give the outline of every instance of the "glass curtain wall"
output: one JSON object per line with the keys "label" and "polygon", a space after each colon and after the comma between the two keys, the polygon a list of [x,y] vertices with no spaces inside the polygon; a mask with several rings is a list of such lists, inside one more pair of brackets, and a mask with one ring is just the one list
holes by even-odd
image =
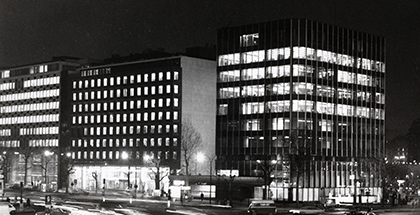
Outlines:
{"label": "glass curtain wall", "polygon": [[[338,27],[306,20],[285,20],[219,30],[218,98],[219,112],[217,118],[217,140],[218,168],[239,170],[239,176],[262,176],[269,171],[271,181],[271,198],[283,200],[317,201],[329,196],[354,196],[354,178],[364,180],[356,186],[365,188],[373,195],[381,195],[379,169],[384,150],[384,120],[385,70],[384,39],[379,37]],[[254,42],[240,43],[240,38],[254,38]]]}

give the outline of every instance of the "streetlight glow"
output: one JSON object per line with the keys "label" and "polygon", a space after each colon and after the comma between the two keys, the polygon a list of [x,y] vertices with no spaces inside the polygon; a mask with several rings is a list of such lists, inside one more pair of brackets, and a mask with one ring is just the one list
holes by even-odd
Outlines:
{"label": "streetlight glow", "polygon": [[124,150],[121,154],[121,158],[125,160],[128,159],[128,153],[125,151]]}
{"label": "streetlight glow", "polygon": [[201,162],[200,163],[205,161],[205,156],[202,152],[198,152],[196,156],[197,162]]}

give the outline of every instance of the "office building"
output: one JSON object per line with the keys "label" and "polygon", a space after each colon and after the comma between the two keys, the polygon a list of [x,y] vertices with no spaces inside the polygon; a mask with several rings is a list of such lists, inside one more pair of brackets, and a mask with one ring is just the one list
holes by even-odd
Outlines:
{"label": "office building", "polygon": [[378,36],[332,25],[301,19],[288,19],[243,26],[223,28],[218,31],[218,65],[216,139],[217,168],[220,174],[230,175],[263,177],[271,189],[264,191],[256,192],[255,196],[292,201],[318,201],[328,197],[342,197],[347,201],[353,202],[355,195],[370,196],[370,201],[379,201],[382,195],[381,184],[381,169],[385,150],[385,38]]}
{"label": "office building", "polygon": [[[214,98],[216,93],[216,63],[213,61],[183,56],[173,56],[164,58],[152,59],[82,68],[71,74],[71,137],[68,143],[68,148],[76,172],[70,176],[72,184],[78,188],[89,190],[96,190],[96,181],[100,182],[99,186],[111,189],[122,189],[138,185],[138,192],[152,191],[156,189],[168,190],[168,174],[178,174],[182,168],[181,131],[184,122],[190,122],[202,138],[203,145],[200,149],[214,155],[216,102]],[[97,179],[91,176],[96,173]]]}
{"label": "office building", "polygon": [[[61,143],[60,133],[63,117],[61,113],[61,108],[70,105],[65,103],[66,86],[65,83],[68,71],[74,71],[80,66],[79,59],[67,57],[59,57],[47,62],[10,68],[0,71],[0,151],[2,159],[2,178],[4,178],[6,183],[15,183],[19,184],[21,181],[25,185],[37,186],[43,184],[48,184],[50,189],[56,189],[59,182],[57,161],[58,162],[60,158],[60,151],[59,147]],[[42,189],[47,189],[46,185]]]}

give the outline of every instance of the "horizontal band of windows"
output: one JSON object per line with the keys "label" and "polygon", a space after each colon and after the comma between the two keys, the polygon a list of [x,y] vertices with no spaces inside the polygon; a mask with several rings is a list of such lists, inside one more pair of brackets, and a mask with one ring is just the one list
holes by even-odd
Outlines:
{"label": "horizontal band of windows", "polygon": [[34,115],[28,116],[14,117],[0,118],[0,125],[20,124],[43,123],[41,122],[58,122],[59,120],[59,114],[49,114],[45,115]]}
{"label": "horizontal band of windows", "polygon": [[284,48],[270,49],[266,51],[262,50],[251,51],[240,53],[227,54],[218,56],[218,66],[225,66],[243,64],[260,62],[269,61],[274,61],[288,59],[292,57],[294,59],[303,59],[314,60],[345,66],[360,68],[367,70],[379,71],[380,72],[385,72],[385,63],[382,62],[364,58],[356,58],[349,55],[341,54],[323,50],[304,47],[293,47],[292,50],[289,46]]}
{"label": "horizontal band of windows", "polygon": [[143,121],[146,122],[150,121],[173,120],[178,120],[179,116],[178,111],[168,112],[149,112],[139,113],[133,114],[135,113],[125,114],[107,114],[99,115],[101,114],[96,115],[72,116],[72,122],[74,125],[79,124],[93,124],[98,123],[131,122],[139,122]]}
{"label": "horizontal band of windows", "polygon": [[59,102],[57,101],[55,102],[50,102],[38,103],[24,104],[20,105],[4,106],[0,107],[0,113],[11,113],[24,112],[31,111],[48,110],[59,109]]}
{"label": "horizontal band of windows", "polygon": [[45,90],[28,92],[11,94],[3,95],[0,96],[0,101],[6,102],[9,101],[14,101],[25,100],[41,98],[48,98],[57,97],[61,94],[59,94],[59,89],[51,89],[49,90]]}
{"label": "horizontal band of windows", "polygon": [[[107,77],[95,79],[86,80],[82,81],[73,81],[73,89],[79,89],[92,87],[111,86],[125,84],[144,83],[157,81],[170,80],[179,80],[179,71],[167,71],[165,76],[164,72],[140,74],[127,76]],[[85,70],[81,71],[81,77],[90,76],[96,76],[106,74],[111,74],[111,68],[103,68],[99,69],[95,69]]]}

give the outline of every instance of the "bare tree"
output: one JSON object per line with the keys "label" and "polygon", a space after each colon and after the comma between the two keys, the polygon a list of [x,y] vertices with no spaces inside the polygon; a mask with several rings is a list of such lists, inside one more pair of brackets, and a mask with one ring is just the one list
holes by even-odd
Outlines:
{"label": "bare tree", "polygon": [[149,175],[150,178],[155,181],[155,189],[160,190],[160,184],[163,179],[169,175],[169,171],[163,171],[160,164],[161,160],[158,158],[150,158],[152,159],[147,159],[147,161],[152,171]]}
{"label": "bare tree", "polygon": [[94,171],[91,173],[93,178],[94,178],[95,182],[95,193],[97,193],[98,187],[98,183],[99,175],[97,171]]}
{"label": "bare tree", "polygon": [[191,163],[193,162],[194,156],[197,152],[198,150],[201,146],[202,140],[201,135],[197,131],[189,120],[185,120],[182,124],[181,143],[182,168],[183,167],[184,167],[185,173],[187,176],[191,175]]}
{"label": "bare tree", "polygon": [[12,160],[10,156],[6,153],[5,153],[1,155],[1,168],[3,171],[4,177],[4,181],[5,183],[8,182],[8,176],[12,169]]}
{"label": "bare tree", "polygon": [[24,161],[24,178],[23,180],[24,184],[28,184],[27,183],[28,170],[32,168],[32,165],[30,165],[30,161],[33,156],[33,151],[29,147],[25,147],[20,153],[21,156]]}
{"label": "bare tree", "polygon": [[48,171],[50,167],[49,164],[53,163],[55,157],[53,153],[49,152],[44,152],[46,153],[41,153],[37,154],[40,156],[40,161],[39,163],[35,163],[35,162],[31,165],[36,166],[37,166],[41,168],[45,183],[47,184],[49,183],[48,178]]}
{"label": "bare tree", "polygon": [[68,193],[69,187],[69,176],[75,172],[74,166],[74,162],[73,161],[70,157],[70,155],[65,155],[63,156],[62,157],[61,163],[61,168],[60,169],[62,174],[61,176],[64,181],[66,185],[66,193]]}

